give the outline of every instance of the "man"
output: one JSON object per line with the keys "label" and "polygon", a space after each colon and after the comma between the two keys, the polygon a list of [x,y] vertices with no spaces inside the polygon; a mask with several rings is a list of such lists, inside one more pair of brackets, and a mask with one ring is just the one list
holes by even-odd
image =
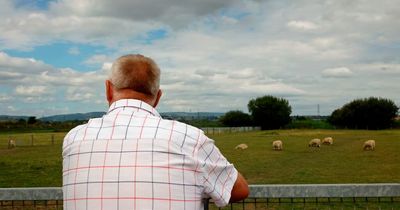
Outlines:
{"label": "man", "polygon": [[163,119],[155,109],[162,94],[159,88],[160,70],[152,59],[140,55],[125,55],[116,60],[112,67],[111,77],[105,83],[107,100],[109,104],[109,110],[103,117],[89,120],[87,124],[78,126],[71,130],[66,136],[63,143],[63,184],[64,210],[121,210],[152,209],[156,210],[167,209],[186,209],[190,210],[203,209],[204,198],[212,198],[217,206],[223,206],[230,202],[241,200],[247,197],[249,192],[247,182],[219,151],[212,140],[207,137],[200,129],[175,121]]}

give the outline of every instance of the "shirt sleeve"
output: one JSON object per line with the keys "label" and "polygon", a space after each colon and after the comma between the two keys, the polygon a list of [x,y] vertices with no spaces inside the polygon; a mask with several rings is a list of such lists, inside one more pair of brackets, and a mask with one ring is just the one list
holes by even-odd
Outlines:
{"label": "shirt sleeve", "polygon": [[215,145],[213,140],[206,138],[205,142],[199,149],[199,159],[201,166],[200,168],[202,173],[203,183],[205,196],[210,197],[219,208],[228,204],[231,196],[231,192],[234,185],[237,179],[238,173],[233,164],[229,163],[227,159],[222,155],[220,151]]}

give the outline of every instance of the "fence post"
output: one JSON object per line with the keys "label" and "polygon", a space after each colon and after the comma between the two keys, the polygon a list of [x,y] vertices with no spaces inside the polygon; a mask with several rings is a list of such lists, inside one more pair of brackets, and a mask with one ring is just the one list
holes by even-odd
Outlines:
{"label": "fence post", "polygon": [[31,135],[31,146],[35,145],[34,144],[34,137],[32,133]]}

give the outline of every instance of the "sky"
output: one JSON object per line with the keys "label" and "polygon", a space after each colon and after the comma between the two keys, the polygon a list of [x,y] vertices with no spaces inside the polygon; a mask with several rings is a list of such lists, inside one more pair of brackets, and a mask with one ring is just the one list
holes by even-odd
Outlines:
{"label": "sky", "polygon": [[222,1],[208,0],[59,0],[0,0],[0,115],[25,115],[41,117],[50,115],[104,111],[108,108],[104,91],[104,82],[108,77],[112,62],[121,55],[138,53],[153,58],[161,70],[161,87],[163,94],[158,108],[159,112],[183,111],[188,112],[226,112],[234,109],[248,112],[247,105],[250,100],[267,95],[287,99],[292,109],[292,115],[328,115],[336,109],[356,99],[371,97],[380,97],[390,99],[400,106],[400,0],[295,0],[226,0]]}

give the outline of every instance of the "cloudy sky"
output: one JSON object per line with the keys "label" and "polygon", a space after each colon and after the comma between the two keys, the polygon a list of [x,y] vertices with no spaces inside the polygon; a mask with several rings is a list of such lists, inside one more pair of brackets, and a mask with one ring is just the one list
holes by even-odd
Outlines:
{"label": "cloudy sky", "polygon": [[388,98],[400,106],[400,0],[394,0],[257,0],[145,0],[0,0],[0,115],[31,115],[40,117],[49,115],[82,112],[103,111],[107,109],[104,92],[104,82],[114,59],[127,53],[139,53],[153,58],[162,70],[161,87],[165,91],[158,111],[218,111],[241,110],[247,112],[248,100],[265,95],[271,95],[287,99],[292,107],[292,115],[318,115],[318,104],[322,115],[327,115],[351,100],[373,96]]}

